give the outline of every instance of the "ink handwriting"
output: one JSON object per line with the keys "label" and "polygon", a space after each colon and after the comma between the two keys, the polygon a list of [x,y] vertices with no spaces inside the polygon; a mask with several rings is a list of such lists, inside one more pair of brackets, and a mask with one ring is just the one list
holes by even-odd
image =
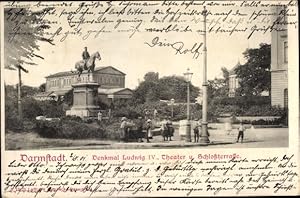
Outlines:
{"label": "ink handwriting", "polygon": [[[4,192],[15,197],[21,197],[25,193],[30,193],[35,197],[41,197],[48,195],[53,197],[62,195],[62,193],[76,193],[85,196],[126,196],[135,195],[139,196],[147,194],[151,195],[156,193],[167,192],[171,195],[194,196],[204,192],[208,195],[219,195],[223,193],[233,193],[242,195],[248,192],[269,192],[274,194],[288,192],[295,192],[299,175],[297,174],[296,158],[292,155],[275,156],[251,158],[247,158],[236,155],[210,155],[205,157],[201,154],[177,158],[171,156],[166,154],[161,154],[170,157],[162,159],[156,158],[152,159],[151,155],[139,156],[140,155],[125,156],[130,160],[119,161],[123,156],[116,155],[112,156],[100,156],[78,155],[73,153],[65,157],[65,161],[43,161],[41,157],[39,161],[32,162],[21,160],[14,160],[7,163],[6,166],[7,170],[4,176]],[[130,158],[142,159],[143,156],[144,161],[136,161],[132,162]],[[111,160],[102,161],[102,159],[106,158]],[[21,156],[30,156],[27,154],[21,154]]]}

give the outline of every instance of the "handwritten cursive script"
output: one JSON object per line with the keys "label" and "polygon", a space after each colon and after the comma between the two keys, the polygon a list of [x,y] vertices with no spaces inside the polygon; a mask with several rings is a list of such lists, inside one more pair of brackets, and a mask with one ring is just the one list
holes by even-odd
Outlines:
{"label": "handwritten cursive script", "polygon": [[[163,193],[167,193],[171,196],[219,195],[229,193],[233,193],[239,195],[246,195],[256,193],[282,194],[297,191],[298,176],[296,162],[297,158],[293,155],[274,156],[250,158],[243,157],[234,153],[229,153],[224,155],[216,154],[195,153],[190,155],[176,154],[171,155],[166,153],[137,155],[125,155],[109,154],[105,156],[95,154],[91,155],[86,154],[80,155],[73,153],[69,155],[65,154],[63,161],[48,160],[48,162],[39,156],[34,161],[24,160],[24,156],[30,156],[23,152],[23,159],[8,161],[5,166],[6,170],[4,177],[4,192],[7,197],[24,197],[25,193],[32,194],[32,197],[63,197],[66,193],[80,197],[115,196],[155,196]],[[63,155],[54,154],[50,156],[61,156]],[[124,157],[129,158],[120,161]],[[144,160],[139,160],[142,156]],[[133,158],[138,160],[132,161]],[[45,154],[43,156],[49,156]]]}
{"label": "handwritten cursive script", "polygon": [[175,55],[182,54],[187,54],[189,53],[193,55],[193,58],[197,59],[201,53],[200,52],[201,47],[203,46],[203,43],[195,43],[192,47],[188,48],[186,48],[184,42],[180,41],[177,41],[172,43],[165,41],[167,40],[161,41],[159,37],[154,37],[150,43],[146,42],[144,43],[150,47],[169,47],[175,50]]}

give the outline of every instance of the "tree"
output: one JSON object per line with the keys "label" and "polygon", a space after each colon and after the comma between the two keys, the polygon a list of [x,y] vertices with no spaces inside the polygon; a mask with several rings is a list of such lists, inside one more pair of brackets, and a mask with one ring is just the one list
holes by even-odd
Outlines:
{"label": "tree", "polygon": [[35,65],[33,58],[37,57],[43,59],[43,57],[37,54],[36,51],[39,51],[39,46],[38,42],[40,41],[49,43],[53,45],[53,40],[43,37],[45,30],[50,28],[50,26],[46,24],[46,20],[44,20],[45,14],[50,12],[53,8],[46,8],[42,10],[34,12],[28,9],[22,8],[13,8],[9,9],[4,9],[4,44],[5,46],[4,51],[5,57],[4,64],[6,69],[10,69],[15,70],[16,68],[25,64],[28,65]]}
{"label": "tree", "polygon": [[64,101],[63,102],[69,106],[73,105],[73,89],[69,90],[64,96]]}
{"label": "tree", "polygon": [[[187,94],[187,84],[184,78],[179,76],[168,76],[161,78],[154,82],[152,77],[150,81],[149,78],[144,78],[149,80],[146,80],[140,83],[140,84],[135,91],[134,89],[133,99],[134,98],[136,103],[143,103],[148,102],[159,101],[160,99],[165,100],[170,100],[173,98],[178,102],[186,102]],[[194,102],[196,97],[198,97],[199,93],[199,88],[196,87],[191,84],[190,87],[190,96],[191,102]]]}
{"label": "tree", "polygon": [[[186,102],[187,100],[187,83],[184,77],[178,76],[168,76],[161,78],[159,81],[162,88],[160,91],[160,99],[170,100],[172,98],[176,100],[174,101],[181,102]],[[200,88],[196,87],[190,83],[190,100],[191,102],[195,102],[195,100],[199,95]]]}
{"label": "tree", "polygon": [[32,97],[36,94],[39,93],[39,89],[37,87],[33,87],[24,85],[23,87],[22,85],[21,97]]}
{"label": "tree", "polygon": [[18,88],[18,106],[19,118],[22,119],[21,92],[21,72],[29,72],[24,67],[24,65],[35,65],[33,58],[37,57],[43,59],[43,57],[35,53],[39,50],[38,41],[47,42],[53,45],[52,40],[47,38],[43,37],[45,30],[50,28],[44,19],[45,15],[50,12],[54,8],[46,8],[39,11],[34,11],[24,8],[12,8],[10,9],[5,9],[4,12],[4,59],[4,65],[6,69],[14,70],[18,70],[19,83]]}
{"label": "tree", "polygon": [[270,91],[271,87],[271,75],[270,71],[271,55],[271,45],[262,43],[259,48],[247,49],[243,54],[247,61],[244,65],[240,65],[240,66],[236,68],[235,73],[236,71],[237,76],[240,80],[240,88],[236,89],[238,94],[243,96],[260,95],[264,91]]}
{"label": "tree", "polygon": [[45,92],[46,90],[46,83],[42,83],[39,87],[39,91],[41,92]]}
{"label": "tree", "polygon": [[133,97],[137,103],[143,103],[152,101],[156,101],[159,100],[159,93],[160,87],[159,89],[159,84],[158,82],[146,81],[142,81],[139,86],[134,90]]}
{"label": "tree", "polygon": [[151,82],[149,81],[153,82],[157,82],[159,78],[159,73],[157,72],[149,72],[145,74],[144,77],[144,81],[148,81]]}
{"label": "tree", "polygon": [[[227,86],[229,86],[229,72],[227,68],[226,67],[222,67],[221,69],[223,74],[224,81],[226,85]],[[229,87],[225,87],[227,88]]]}

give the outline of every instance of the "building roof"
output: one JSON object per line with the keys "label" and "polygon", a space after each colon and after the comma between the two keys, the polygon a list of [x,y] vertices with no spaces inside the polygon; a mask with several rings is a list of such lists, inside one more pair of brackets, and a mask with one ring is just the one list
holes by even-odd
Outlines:
{"label": "building roof", "polygon": [[[77,75],[77,71],[75,70],[73,71],[72,69],[71,71],[57,72],[59,73],[52,74],[48,76],[44,77],[47,78],[59,77],[73,75]],[[93,70],[96,72],[106,69],[110,68],[116,71],[117,71],[123,75],[127,75],[126,74],[115,68],[111,66],[103,66],[101,67],[97,67]]]}
{"label": "building roof", "polygon": [[229,75],[235,75],[236,73],[236,71],[235,70],[241,65],[239,60],[238,63],[229,71]]}
{"label": "building roof", "polygon": [[41,92],[36,94],[35,97],[47,97],[61,95],[65,95],[68,91],[72,90],[70,89],[68,90],[61,90],[46,92]]}
{"label": "building roof", "polygon": [[132,90],[128,88],[111,88],[107,89],[103,88],[98,88],[98,93],[101,94],[109,95],[111,94],[115,94],[119,92],[121,92],[127,90],[131,92],[132,92]]}
{"label": "building roof", "polygon": [[35,97],[46,97],[50,96],[53,92],[53,91],[49,92],[42,92],[35,94]]}

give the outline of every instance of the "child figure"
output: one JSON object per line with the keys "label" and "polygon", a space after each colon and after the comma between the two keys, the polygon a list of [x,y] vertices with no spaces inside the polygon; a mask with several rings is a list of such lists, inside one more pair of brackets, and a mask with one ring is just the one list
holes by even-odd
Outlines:
{"label": "child figure", "polygon": [[244,134],[245,128],[242,121],[241,123],[240,121],[240,125],[238,129],[239,132],[238,135],[236,143],[237,141],[238,143],[241,136],[241,143],[243,143]]}

